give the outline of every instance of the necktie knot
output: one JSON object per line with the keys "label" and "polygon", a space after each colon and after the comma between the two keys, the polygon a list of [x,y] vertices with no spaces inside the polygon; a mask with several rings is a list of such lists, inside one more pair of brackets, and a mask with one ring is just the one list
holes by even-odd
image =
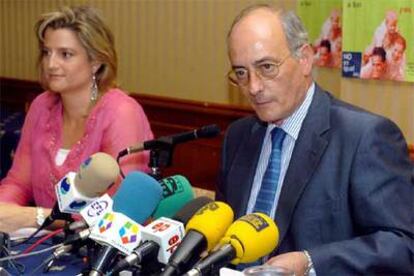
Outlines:
{"label": "necktie knot", "polygon": [[272,149],[274,149],[276,148],[280,150],[282,147],[283,141],[286,133],[285,133],[283,129],[276,127],[271,131],[271,133]]}

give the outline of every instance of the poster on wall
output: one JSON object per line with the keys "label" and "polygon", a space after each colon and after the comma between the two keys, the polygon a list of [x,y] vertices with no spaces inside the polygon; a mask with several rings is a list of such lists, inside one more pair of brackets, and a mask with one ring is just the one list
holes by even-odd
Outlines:
{"label": "poster on wall", "polygon": [[314,64],[320,67],[341,68],[342,34],[342,0],[332,0],[328,1],[312,0],[299,0],[297,3],[297,11],[309,33],[309,39],[315,52],[314,60]]}
{"label": "poster on wall", "polygon": [[414,82],[414,1],[410,0],[344,0],[343,5],[343,36],[342,75],[346,77],[352,77],[366,79],[384,79],[398,81],[405,81]]}

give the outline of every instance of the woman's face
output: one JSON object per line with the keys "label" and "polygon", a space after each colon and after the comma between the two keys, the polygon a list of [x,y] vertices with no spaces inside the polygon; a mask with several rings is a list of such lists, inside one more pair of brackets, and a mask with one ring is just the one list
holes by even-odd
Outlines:
{"label": "woman's face", "polygon": [[88,57],[87,52],[77,37],[74,31],[65,28],[59,29],[53,29],[49,28],[45,31],[41,62],[42,70],[42,78],[49,90],[63,94],[70,93],[90,93],[90,88],[92,84],[93,64]]}
{"label": "woman's face", "polygon": [[399,62],[403,56],[404,50],[403,44],[397,43],[393,46],[392,53],[392,61],[395,62]]}

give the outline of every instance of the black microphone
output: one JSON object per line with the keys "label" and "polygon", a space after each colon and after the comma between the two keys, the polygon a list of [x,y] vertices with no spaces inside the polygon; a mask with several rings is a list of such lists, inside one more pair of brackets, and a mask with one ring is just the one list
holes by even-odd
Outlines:
{"label": "black microphone", "polygon": [[118,158],[119,158],[128,154],[138,152],[145,150],[150,150],[167,148],[172,147],[177,144],[186,142],[200,138],[209,138],[217,136],[220,132],[220,128],[216,125],[212,124],[190,131],[172,135],[167,136],[163,136],[157,139],[146,141],[127,148],[118,153]]}

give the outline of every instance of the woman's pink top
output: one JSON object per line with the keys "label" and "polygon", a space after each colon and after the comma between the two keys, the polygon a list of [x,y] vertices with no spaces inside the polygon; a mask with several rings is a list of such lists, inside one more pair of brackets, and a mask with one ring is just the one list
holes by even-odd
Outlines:
{"label": "woman's pink top", "polygon": [[[83,161],[92,154],[98,152],[105,152],[116,158],[119,152],[127,147],[146,140],[152,139],[153,137],[148,120],[141,106],[133,99],[118,89],[110,89],[96,104],[89,115],[86,123],[84,136],[70,150],[64,163],[60,166],[55,165],[55,159],[57,152],[62,146],[63,114],[62,105],[59,94],[47,91],[38,96],[32,103],[26,117],[18,147],[14,159],[12,167],[5,178],[0,183],[0,202],[8,202],[26,206],[30,203],[47,208],[53,207],[56,199],[54,189],[55,184],[66,174],[71,171],[76,172]],[[120,166],[125,174],[132,170],[148,171],[148,165],[149,155],[147,151],[142,153],[129,155],[121,158]]]}

